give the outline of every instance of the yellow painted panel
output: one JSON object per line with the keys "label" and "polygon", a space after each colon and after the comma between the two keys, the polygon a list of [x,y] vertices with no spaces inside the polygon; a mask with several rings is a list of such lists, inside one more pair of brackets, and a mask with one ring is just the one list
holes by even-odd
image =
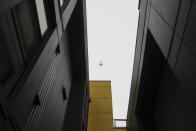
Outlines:
{"label": "yellow painted panel", "polygon": [[94,86],[98,86],[102,87],[107,86],[111,87],[111,81],[90,81],[89,84],[90,87]]}
{"label": "yellow painted panel", "polygon": [[127,129],[114,129],[111,131],[127,131]]}
{"label": "yellow painted panel", "polygon": [[109,119],[113,119],[113,115],[111,114],[89,114],[88,117],[91,118],[99,118],[102,119],[100,118]]}
{"label": "yellow painted panel", "polygon": [[90,97],[91,99],[96,98],[102,99],[107,98],[105,99],[110,98],[111,98],[111,87],[90,87]]}
{"label": "yellow painted panel", "polygon": [[100,113],[107,114],[112,114],[112,107],[111,109],[112,105],[112,99],[100,99],[102,100],[98,99],[99,100],[95,99],[92,99],[91,103],[89,105],[89,113],[92,114],[102,114]]}
{"label": "yellow painted panel", "polygon": [[109,81],[91,81],[89,82],[90,90],[90,94],[91,102],[89,105],[88,125],[88,127],[87,131],[126,131],[126,129],[113,129],[113,119],[112,106],[111,87],[111,82]]}
{"label": "yellow painted panel", "polygon": [[112,123],[113,125],[112,120],[112,114],[106,115],[108,114],[103,115],[103,114],[101,115],[90,115],[89,118],[88,127],[88,131],[112,131]]}

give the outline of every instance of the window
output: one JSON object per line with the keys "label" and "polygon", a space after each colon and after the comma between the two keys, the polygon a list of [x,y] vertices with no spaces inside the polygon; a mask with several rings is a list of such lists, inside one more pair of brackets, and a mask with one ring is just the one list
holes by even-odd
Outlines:
{"label": "window", "polygon": [[20,3],[20,4],[16,6],[14,11],[16,18],[16,23],[18,27],[19,33],[21,39],[21,43],[24,50],[25,55],[27,59],[30,59],[34,53],[38,48],[40,43],[41,43],[41,38],[39,26],[35,8],[34,7],[34,1],[32,0],[25,0]]}
{"label": "window", "polygon": [[60,0],[60,6],[62,7],[64,3],[64,0]]}
{"label": "window", "polygon": [[45,9],[44,5],[43,0],[35,0],[36,4],[37,11],[38,15],[39,24],[42,36],[44,33],[45,33],[48,27],[46,19]]}
{"label": "window", "polygon": [[68,4],[70,0],[59,0],[61,11],[65,11],[64,10]]}
{"label": "window", "polygon": [[40,47],[42,43],[43,39],[48,38],[47,36],[51,34],[51,29],[54,29],[55,25],[55,21],[54,17],[55,12],[54,11],[53,3],[49,1],[45,0],[24,0],[15,7],[13,9],[15,17],[17,28],[19,35],[24,54],[28,62],[31,58],[37,51]]}
{"label": "window", "polygon": [[[10,90],[11,88],[15,83],[18,78],[18,77],[23,69],[24,65],[23,60],[21,55],[19,46],[18,41],[14,38],[16,38],[12,31],[12,27],[14,27],[14,24],[9,21],[6,16],[2,16],[0,19],[1,19],[0,24],[0,62],[0,85],[1,89],[5,89],[5,91],[4,93]],[[2,93],[1,91],[0,93]]]}
{"label": "window", "polygon": [[13,67],[14,69],[11,59],[11,55],[10,57],[9,51],[6,44],[5,39],[4,39],[2,31],[0,31],[0,44],[1,42],[0,47],[0,62],[1,60],[0,67],[0,82],[1,86],[4,86],[6,82],[7,82],[9,77],[10,77],[13,72]]}

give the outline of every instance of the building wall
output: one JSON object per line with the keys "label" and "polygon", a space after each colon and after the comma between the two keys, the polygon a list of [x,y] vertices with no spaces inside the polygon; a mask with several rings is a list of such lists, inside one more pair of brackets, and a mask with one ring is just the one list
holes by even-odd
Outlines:
{"label": "building wall", "polygon": [[[85,0],[64,0],[63,6],[60,6],[59,0],[0,0],[0,7],[0,70],[0,130],[3,131],[58,131],[67,130],[72,131],[77,131],[86,130],[88,114],[88,97],[89,92],[88,87],[88,63],[87,42]],[[44,35],[42,31],[48,25]]]}
{"label": "building wall", "polygon": [[88,124],[88,131],[112,131],[113,118],[112,113],[112,105],[111,88],[111,83],[110,81],[106,82],[95,82],[91,81],[90,83],[89,81],[90,93],[90,97],[91,101],[89,105],[89,109]]}
{"label": "building wall", "polygon": [[[196,47],[194,43],[196,40],[194,35],[196,31],[195,19],[196,1],[194,0],[140,0],[139,9],[140,14],[139,15],[138,30],[136,48],[132,80],[130,100],[129,103],[128,120],[127,124],[130,131],[133,129],[137,129],[143,125],[138,125],[138,116],[137,112],[140,107],[147,107],[139,111],[141,116],[145,116],[151,107],[151,114],[147,117],[146,121],[152,120],[153,126],[155,131],[168,130],[194,130],[195,126],[191,121],[195,121],[193,109],[194,111],[196,109],[194,101],[195,97],[195,88],[196,84],[195,79],[196,75],[196,52],[195,54]],[[153,48],[147,45],[155,43],[156,49],[148,54],[148,48]],[[159,60],[154,57],[158,53],[164,60],[160,62]],[[158,82],[152,90],[153,79],[156,79]],[[154,91],[155,98],[149,99],[153,95],[148,95]],[[180,117],[181,113],[185,116]],[[167,77],[171,77],[171,79],[167,79]],[[155,51],[160,50],[160,53]],[[152,38],[148,39],[150,35]],[[163,97],[167,95],[167,98]],[[149,104],[153,104],[153,107]],[[155,115],[153,112],[154,109]],[[154,56],[150,55],[154,54]],[[179,102],[181,106],[180,108]]]}
{"label": "building wall", "polygon": [[114,129],[111,131],[127,131],[127,129]]}
{"label": "building wall", "polygon": [[112,129],[113,123],[112,103],[111,88],[111,81],[91,81],[89,82],[90,92],[90,97],[91,101],[89,105],[89,109],[88,124],[88,131],[125,131],[125,129]]}

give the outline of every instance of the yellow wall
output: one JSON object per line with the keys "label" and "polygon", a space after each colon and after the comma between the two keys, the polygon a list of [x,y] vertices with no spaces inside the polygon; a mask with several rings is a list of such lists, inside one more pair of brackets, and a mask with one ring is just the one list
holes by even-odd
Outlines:
{"label": "yellow wall", "polygon": [[112,129],[113,121],[112,105],[111,86],[111,82],[109,81],[90,81],[89,84],[90,90],[90,94],[91,102],[89,105],[88,125],[88,127],[87,131],[127,131],[124,129]]}
{"label": "yellow wall", "polygon": [[128,131],[125,129],[113,129],[113,131]]}

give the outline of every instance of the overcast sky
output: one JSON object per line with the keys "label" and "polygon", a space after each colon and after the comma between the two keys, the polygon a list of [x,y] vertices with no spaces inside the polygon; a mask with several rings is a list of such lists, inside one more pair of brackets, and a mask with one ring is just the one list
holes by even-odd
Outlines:
{"label": "overcast sky", "polygon": [[[89,64],[90,80],[112,80],[112,92],[113,114],[113,119],[127,119],[127,113],[128,105],[130,90],[131,81],[135,49],[137,28],[138,20],[138,0],[87,0],[87,24],[88,32]],[[99,65],[100,61],[104,62],[103,63],[103,67]]]}

